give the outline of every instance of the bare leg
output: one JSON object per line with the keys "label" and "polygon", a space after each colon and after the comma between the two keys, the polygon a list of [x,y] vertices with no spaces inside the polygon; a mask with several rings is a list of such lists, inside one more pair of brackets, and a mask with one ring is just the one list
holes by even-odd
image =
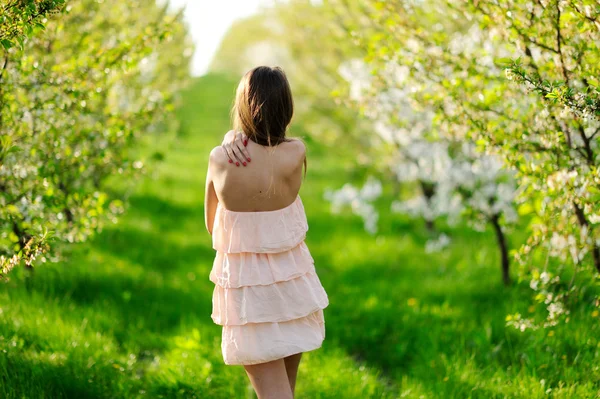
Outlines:
{"label": "bare leg", "polygon": [[295,388],[298,370],[300,361],[301,361],[302,353],[298,353],[284,358],[287,375],[289,382],[290,388],[291,386],[292,395],[294,395]]}
{"label": "bare leg", "polygon": [[293,394],[291,389],[286,371],[286,365],[283,358],[270,362],[253,365],[248,365],[244,366],[247,374],[256,392],[259,399],[293,399]]}

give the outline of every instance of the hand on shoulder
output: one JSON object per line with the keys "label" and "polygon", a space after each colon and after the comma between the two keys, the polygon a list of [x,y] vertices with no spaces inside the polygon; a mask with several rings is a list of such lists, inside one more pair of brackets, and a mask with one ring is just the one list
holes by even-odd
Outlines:
{"label": "hand on shoulder", "polygon": [[228,159],[229,163],[238,167],[241,165],[246,166],[251,160],[247,147],[248,142],[248,138],[246,134],[242,132],[238,132],[231,130],[225,134],[221,147]]}

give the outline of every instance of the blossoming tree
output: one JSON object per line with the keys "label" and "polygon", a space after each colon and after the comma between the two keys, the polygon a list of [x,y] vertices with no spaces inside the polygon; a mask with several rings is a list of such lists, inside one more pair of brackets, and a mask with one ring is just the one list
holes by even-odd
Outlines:
{"label": "blossoming tree", "polygon": [[[445,134],[444,129],[435,122],[435,111],[413,95],[422,89],[412,84],[409,67],[387,59],[373,75],[369,71],[377,61],[370,61],[370,66],[359,60],[354,60],[342,66],[340,73],[349,83],[348,95],[350,104],[359,109],[372,121],[374,130],[380,138],[380,145],[392,148],[385,164],[380,165],[394,172],[390,175],[397,183],[416,183],[420,190],[417,195],[408,199],[395,201],[392,205],[392,210],[424,218],[428,227],[432,229],[436,218],[446,216],[451,223],[456,223],[461,215],[469,215],[468,219],[475,228],[482,229],[487,222],[492,225],[496,234],[501,256],[502,274],[504,283],[510,283],[508,243],[505,234],[505,223],[515,223],[517,217],[514,205],[515,184],[512,173],[502,168],[502,163],[495,155],[478,153],[474,145],[461,138]],[[365,224],[373,231],[372,212],[367,204],[357,205],[367,200],[354,194],[350,186],[346,186],[336,194],[327,194],[337,207],[343,203],[351,204],[354,210],[366,219]]]}
{"label": "blossoming tree", "polygon": [[[50,238],[58,242],[76,242],[84,240],[123,209],[123,200],[109,193],[104,182],[113,174],[138,174],[144,163],[134,155],[134,145],[151,131],[170,132],[176,127],[169,116],[173,108],[176,93],[187,77],[192,49],[180,14],[170,14],[166,6],[159,7],[154,1],[128,2],[109,1],[99,2],[88,0],[65,5],[58,1],[1,2],[0,32],[2,39],[0,83],[0,277],[20,263],[31,265],[40,254],[51,249]],[[51,2],[62,12],[50,18]]]}
{"label": "blossoming tree", "polygon": [[[409,68],[411,84],[417,86],[413,98],[435,111],[434,127],[445,136],[475,143],[481,152],[495,155],[515,173],[519,186],[520,213],[527,215],[529,238],[517,254],[523,273],[536,293],[534,300],[545,308],[545,326],[568,319],[569,308],[577,302],[597,307],[600,303],[592,288],[597,283],[600,260],[598,228],[599,216],[599,151],[600,123],[598,82],[600,30],[600,4],[596,1],[579,1],[549,0],[534,2],[512,0],[455,2],[442,0],[414,1],[385,1],[366,0],[350,4],[334,2],[342,20],[360,12],[366,25],[347,23],[349,36],[367,53],[365,60],[377,73],[390,61]],[[522,329],[539,324],[515,314],[509,322]]]}

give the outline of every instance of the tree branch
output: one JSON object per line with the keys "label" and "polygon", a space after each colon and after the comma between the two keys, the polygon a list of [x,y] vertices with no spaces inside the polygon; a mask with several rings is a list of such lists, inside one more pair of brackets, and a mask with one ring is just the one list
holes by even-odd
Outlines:
{"label": "tree branch", "polygon": [[577,12],[578,13],[593,24],[596,28],[596,29],[600,31],[600,24],[598,20],[598,18],[594,18],[587,15],[586,13],[579,9],[579,7],[574,3],[576,2],[571,1],[570,4]]}
{"label": "tree branch", "polygon": [[585,158],[589,166],[595,166],[595,155],[593,150],[591,146],[590,138],[586,136],[584,127],[583,127],[582,123],[578,122],[577,125],[577,130],[584,144],[583,149],[585,152]]}
{"label": "tree branch", "polygon": [[9,53],[5,52],[4,61],[1,69],[0,70],[0,81],[1,81],[5,70],[6,70],[8,63],[9,57],[8,59],[8,54]]}
{"label": "tree branch", "polygon": [[558,52],[561,62],[561,67],[563,76],[566,84],[568,87],[570,82],[562,50],[562,37],[560,25],[561,21],[561,12],[560,8],[559,1],[556,1],[556,8],[557,12],[556,23],[556,37]]}

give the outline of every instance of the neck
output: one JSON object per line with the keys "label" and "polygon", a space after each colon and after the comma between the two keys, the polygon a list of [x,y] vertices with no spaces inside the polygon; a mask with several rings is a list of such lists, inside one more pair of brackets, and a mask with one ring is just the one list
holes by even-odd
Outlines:
{"label": "neck", "polygon": [[288,140],[284,137],[279,137],[275,138],[271,137],[270,144],[268,138],[264,137],[260,137],[254,136],[249,139],[257,144],[264,146],[275,146],[283,142],[287,141]]}

